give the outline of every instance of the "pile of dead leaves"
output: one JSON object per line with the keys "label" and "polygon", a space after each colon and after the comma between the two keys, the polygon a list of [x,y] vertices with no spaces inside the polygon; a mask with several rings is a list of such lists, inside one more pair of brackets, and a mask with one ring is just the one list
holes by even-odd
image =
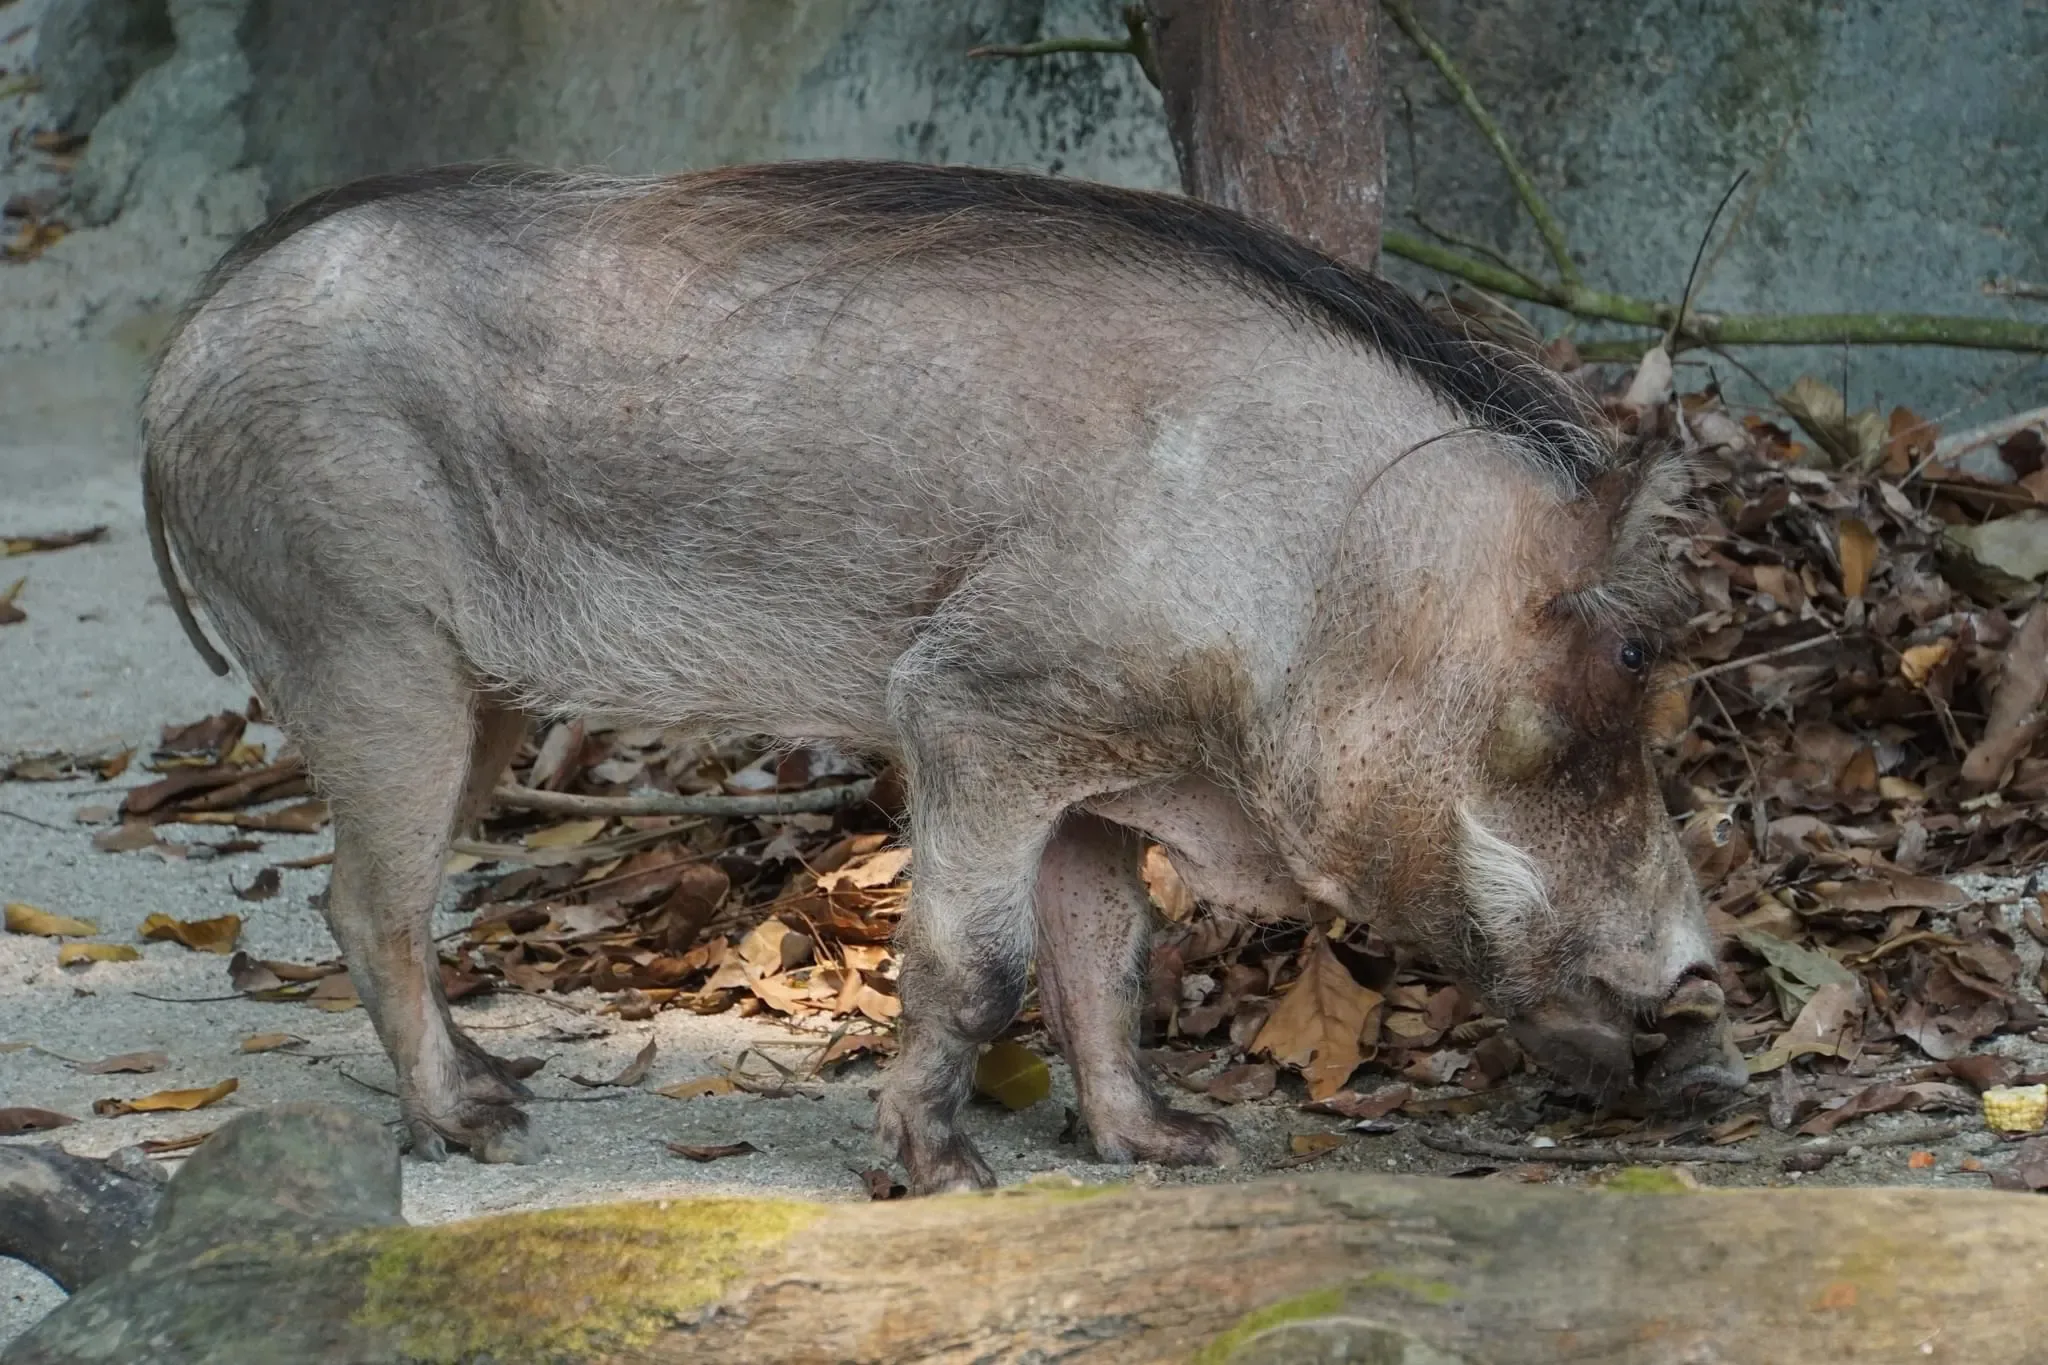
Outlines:
{"label": "pile of dead leaves", "polygon": [[[2023,984],[2009,916],[1957,884],[1960,874],[2030,875],[2048,853],[2048,753],[2040,743],[2048,684],[2048,609],[2038,605],[2048,565],[2048,474],[2038,420],[1951,435],[1906,409],[1852,413],[1830,387],[1806,378],[1779,399],[1779,414],[1733,415],[1709,392],[1628,417],[1683,430],[1709,469],[1701,522],[1669,547],[1694,587],[1699,605],[1658,716],[1668,803],[1677,815],[1723,951],[1723,977],[1755,1075],[1775,1075],[1769,1120],[1811,1134],[1866,1112],[1975,1108],[1971,1088],[2013,1081],[2018,1063],[1970,1051],[1998,1034],[2035,1032],[2043,1021]],[[2026,931],[2048,941],[2039,905],[2030,896],[2018,919]]]}

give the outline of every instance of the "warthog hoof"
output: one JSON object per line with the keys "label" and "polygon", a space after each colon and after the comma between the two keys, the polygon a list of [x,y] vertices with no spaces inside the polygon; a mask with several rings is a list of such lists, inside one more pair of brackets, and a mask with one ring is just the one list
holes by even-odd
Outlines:
{"label": "warthog hoof", "polygon": [[450,1147],[468,1151],[476,1161],[488,1164],[532,1164],[548,1153],[548,1143],[529,1129],[526,1114],[510,1104],[464,1101],[452,1114],[430,1115],[409,1107],[403,1118],[410,1137],[412,1155],[421,1160],[437,1163],[446,1159]]}
{"label": "warthog hoof", "polygon": [[1099,1158],[1115,1163],[1150,1162],[1173,1166],[1196,1165],[1235,1166],[1241,1158],[1232,1130],[1221,1117],[1190,1113],[1161,1106],[1150,1114],[1134,1119],[1091,1123],[1091,1135]]}

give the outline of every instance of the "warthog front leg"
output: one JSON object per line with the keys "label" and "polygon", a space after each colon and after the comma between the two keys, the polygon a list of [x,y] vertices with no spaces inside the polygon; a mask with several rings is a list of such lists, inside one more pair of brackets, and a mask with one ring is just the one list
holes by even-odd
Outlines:
{"label": "warthog front leg", "polygon": [[878,1096],[877,1137],[903,1163],[913,1193],[989,1187],[995,1178],[957,1124],[979,1050],[1014,1019],[1022,1005],[1034,943],[1033,887],[1041,852],[1060,814],[1076,797],[1073,774],[1060,772],[1044,757],[1057,746],[989,716],[973,682],[948,667],[906,656],[889,699],[908,779],[915,863],[910,902],[896,941],[901,945],[901,1046]]}
{"label": "warthog front leg", "polygon": [[1151,939],[1151,908],[1138,868],[1144,841],[1134,833],[1093,815],[1077,812],[1064,819],[1043,853],[1036,882],[1040,998],[1046,1021],[1073,1069],[1081,1107],[1098,1155],[1109,1162],[1152,1161],[1170,1164],[1228,1164],[1238,1156],[1229,1128],[1221,1119],[1172,1110],[1157,1097],[1146,1075],[1137,1048],[1140,1001]]}

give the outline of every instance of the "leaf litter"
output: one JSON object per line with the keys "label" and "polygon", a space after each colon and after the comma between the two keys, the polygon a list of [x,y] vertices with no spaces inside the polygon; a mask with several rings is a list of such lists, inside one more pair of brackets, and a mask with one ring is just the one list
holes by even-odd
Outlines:
{"label": "leaf litter", "polygon": [[[1653,740],[1668,802],[1708,903],[1723,985],[1757,1083],[1744,1112],[1683,1125],[1591,1111],[1558,1093],[1533,1110],[1493,1098],[1525,1065],[1497,1019],[1444,975],[1361,924],[1256,924],[1222,920],[1194,902],[1160,849],[1148,849],[1143,873],[1160,914],[1143,1021],[1154,1059],[1198,1057],[1187,1069],[1157,1066],[1176,1086],[1225,1103],[1251,1103],[1282,1089],[1310,1111],[1361,1125],[1471,1117],[1551,1141],[1663,1142],[1691,1132],[1738,1145],[1771,1132],[1824,1131],[1872,1113],[1958,1110],[1983,1085],[2033,1079],[1981,1049],[2007,1034],[2048,1041],[2008,916],[1957,885],[1963,874],[2024,875],[2048,860],[2048,469],[2032,429],[1976,449],[1944,448],[1937,425],[1906,410],[1852,412],[1825,383],[1804,380],[1771,412],[1736,412],[1712,389],[1666,401],[1608,402],[1619,424],[1689,441],[1705,471],[1700,520],[1666,545],[1699,606],[1663,675]],[[902,797],[895,773],[830,750],[563,722],[529,740],[507,780],[524,788],[594,801],[588,813],[548,814],[500,805],[455,852],[470,926],[442,944],[450,990],[598,994],[604,1012],[635,1021],[669,1010],[766,1016],[834,1035],[830,1067],[890,1054],[899,1008],[892,936],[907,899],[912,851],[896,840]],[[159,777],[126,793],[100,848],[161,851],[164,823],[315,833],[327,820],[298,760],[243,742],[248,715],[229,712],[166,731],[147,764]],[[680,818],[606,811],[612,797],[797,792],[873,776],[876,792],[830,813]],[[341,964],[262,964],[237,953],[230,979],[250,997],[346,1009],[357,1003]],[[118,776],[131,759],[123,753],[17,755],[3,773],[15,781]],[[661,1088],[672,1099],[762,1090],[716,1075]],[[1048,1052],[1029,1008],[1008,1041]],[[2048,943],[2048,894],[2025,918],[2030,935]],[[236,893],[253,900],[277,891],[270,867]]]}

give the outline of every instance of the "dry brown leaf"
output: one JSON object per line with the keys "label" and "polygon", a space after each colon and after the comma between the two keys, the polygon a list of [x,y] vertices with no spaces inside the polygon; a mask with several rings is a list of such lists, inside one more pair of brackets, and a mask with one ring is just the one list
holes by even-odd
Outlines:
{"label": "dry brown leaf", "polygon": [[238,1047],[241,1052],[251,1054],[268,1052],[305,1044],[307,1040],[296,1035],[280,1032],[270,1032],[250,1035],[242,1039]]}
{"label": "dry brown leaf", "polygon": [[671,1099],[688,1100],[736,1093],[737,1087],[728,1076],[705,1076],[690,1079],[657,1089],[654,1093]]}
{"label": "dry brown leaf", "polygon": [[1187,923],[1192,917],[1196,907],[1196,898],[1180,877],[1164,848],[1156,843],[1146,846],[1141,874],[1151,898],[1164,918],[1173,923]]}
{"label": "dry brown leaf", "polygon": [[1840,1054],[1843,1034],[1861,1012],[1863,994],[1860,985],[1835,982],[1817,986],[1786,1031],[1769,1049],[1749,1059],[1748,1069],[1751,1076],[1767,1074],[1802,1056],[1813,1055],[1835,1056]]}
{"label": "dry brown leaf", "polygon": [[124,852],[150,848],[158,842],[153,826],[146,822],[131,820],[118,824],[114,828],[97,833],[92,838],[93,847],[104,852]]}
{"label": "dry brown leaf", "polygon": [[1877,561],[1879,548],[1877,538],[1868,525],[1858,518],[1843,518],[1837,527],[1838,551],[1841,573],[1842,591],[1847,598],[1858,598],[1863,595]]}
{"label": "dry brown leaf", "polygon": [[1932,643],[1906,648],[1901,653],[1899,664],[1900,675],[1915,687],[1924,686],[1932,672],[1949,658],[1955,647],[1953,639],[1945,637]]}
{"label": "dry brown leaf", "polygon": [[321,977],[305,998],[314,1007],[327,1012],[344,1012],[359,1007],[361,998],[349,973],[343,972]]}
{"label": "dry brown leaf", "polygon": [[209,1106],[235,1092],[239,1081],[230,1077],[210,1087],[160,1091],[131,1100],[112,1098],[95,1101],[92,1107],[96,1115],[107,1117],[141,1113],[190,1111]]}
{"label": "dry brown leaf", "polygon": [[1368,1094],[1343,1091],[1319,1101],[1312,1101],[1301,1106],[1305,1111],[1328,1114],[1355,1120],[1372,1120],[1382,1118],[1400,1108],[1414,1097],[1414,1088],[1407,1084],[1394,1084],[1379,1088]]}
{"label": "dry brown leaf", "polygon": [[836,869],[819,874],[816,883],[819,889],[828,892],[842,886],[865,890],[890,885],[909,867],[913,852],[907,845],[880,849],[865,856],[853,859]]}
{"label": "dry brown leaf", "polygon": [[138,961],[142,955],[133,945],[91,942],[87,943],[66,943],[59,948],[57,960],[59,966],[65,968],[90,965],[99,962]]}
{"label": "dry brown leaf", "polygon": [[1982,738],[1970,749],[1961,766],[1964,779],[1983,788],[2004,784],[2014,762],[2029,749],[2048,722],[2040,709],[2048,694],[2048,602],[2039,602],[2031,610],[2002,656]]}
{"label": "dry brown leaf", "polygon": [[215,1130],[209,1129],[178,1137],[145,1139],[136,1144],[144,1154],[154,1157],[188,1153],[203,1144]]}
{"label": "dry brown leaf", "polygon": [[34,1107],[0,1107],[0,1137],[47,1131],[77,1123],[76,1119],[58,1112]]}
{"label": "dry brown leaf", "polygon": [[637,1086],[645,1079],[655,1059],[657,1052],[657,1042],[650,1038],[629,1063],[616,1075],[609,1079],[593,1079],[575,1073],[567,1077],[572,1083],[591,1088],[614,1087],[630,1088]]}
{"label": "dry brown leaf", "polygon": [[244,887],[233,887],[234,893],[238,899],[247,902],[263,901],[275,896],[281,888],[281,872],[276,866],[269,866],[260,870],[250,884]]}
{"label": "dry brown leaf", "polygon": [[744,936],[737,948],[737,957],[747,977],[760,978],[776,976],[810,962],[814,948],[809,938],[776,919],[769,919],[756,926]]}
{"label": "dry brown leaf", "polygon": [[1290,1135],[1289,1149],[1293,1158],[1310,1159],[1324,1155],[1345,1145],[1346,1139],[1342,1134],[1322,1132]]}
{"label": "dry brown leaf", "polygon": [[36,935],[48,937],[82,937],[97,934],[100,930],[93,922],[55,914],[25,903],[11,902],[4,906],[4,922],[7,932],[24,935]]}
{"label": "dry brown leaf", "polygon": [[669,1141],[666,1145],[668,1151],[677,1156],[700,1163],[757,1153],[761,1150],[745,1140],[733,1143],[704,1146],[691,1145]]}
{"label": "dry brown leaf", "polygon": [[144,921],[139,930],[140,936],[147,940],[176,942],[189,949],[224,955],[233,954],[243,921],[240,917],[232,914],[199,921],[182,921],[161,913],[152,913]]}
{"label": "dry brown leaf", "polygon": [[108,531],[107,525],[97,525],[82,530],[22,536],[0,537],[0,553],[10,557],[24,554],[56,550],[93,542],[103,539]]}
{"label": "dry brown leaf", "polygon": [[607,818],[588,818],[561,822],[529,833],[522,841],[523,846],[531,850],[563,849],[580,846],[596,839],[609,822]]}
{"label": "dry brown leaf", "polygon": [[1249,1049],[1303,1072],[1311,1099],[1326,1099],[1338,1092],[1364,1058],[1359,1041],[1382,1004],[1382,995],[1359,984],[1330,950],[1327,939],[1318,934],[1312,938],[1308,962],[1292,989],[1280,1000]]}
{"label": "dry brown leaf", "polygon": [[1223,1103],[1240,1103],[1263,1098],[1273,1093],[1277,1084],[1277,1068],[1267,1063],[1249,1063],[1227,1069],[1212,1078],[1204,1088],[1204,1093]]}

